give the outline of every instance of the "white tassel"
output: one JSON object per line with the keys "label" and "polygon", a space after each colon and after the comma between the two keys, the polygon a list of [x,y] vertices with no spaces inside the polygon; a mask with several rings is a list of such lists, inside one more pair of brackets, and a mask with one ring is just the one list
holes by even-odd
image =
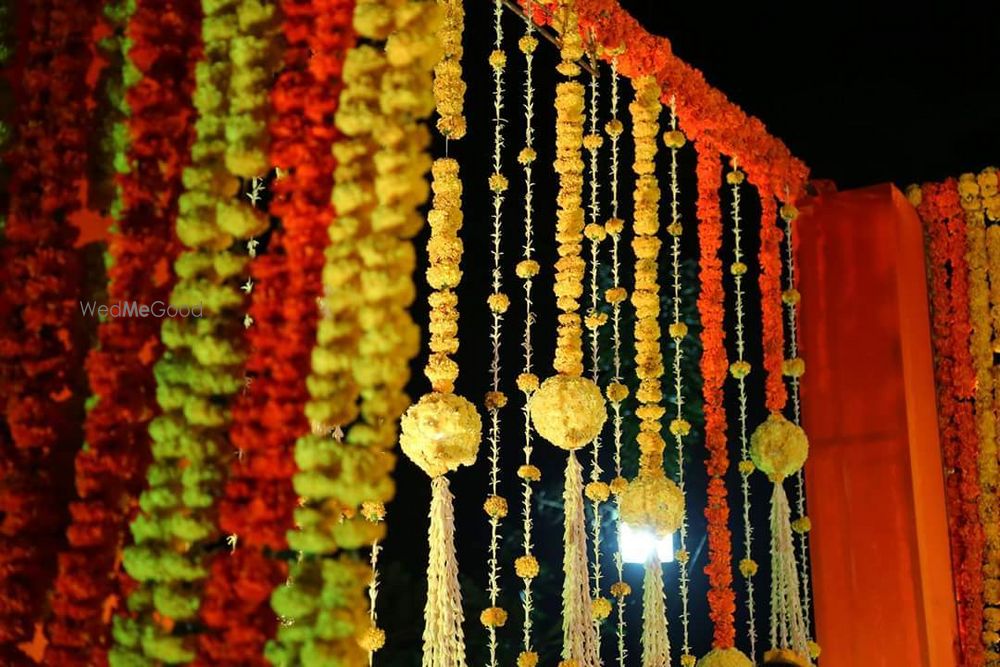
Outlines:
{"label": "white tassel", "polygon": [[793,651],[803,657],[809,656],[807,635],[799,592],[799,583],[791,527],[791,511],[782,482],[776,482],[772,493],[770,523],[771,535],[772,577],[771,600],[771,647]]}
{"label": "white tassel", "polygon": [[461,592],[459,587],[457,558],[455,549],[453,500],[448,481],[443,475],[432,479],[432,494],[430,512],[428,582],[428,592],[425,610],[425,627],[423,635],[423,667],[466,667],[465,657]]}
{"label": "white tassel", "polygon": [[664,589],[661,564],[656,553],[652,553],[646,562],[643,589],[642,667],[670,667],[670,647]]}
{"label": "white tassel", "polygon": [[575,659],[580,667],[598,667],[600,663],[595,625],[592,618],[591,599],[589,588],[587,560],[587,541],[583,501],[583,486],[582,471],[574,452],[569,452],[564,491],[564,571],[565,575],[562,594],[564,642],[562,656],[564,660]]}

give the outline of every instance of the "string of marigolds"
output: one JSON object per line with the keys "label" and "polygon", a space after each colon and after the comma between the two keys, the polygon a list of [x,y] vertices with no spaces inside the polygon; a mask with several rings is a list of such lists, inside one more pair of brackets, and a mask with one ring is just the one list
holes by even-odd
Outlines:
{"label": "string of marigolds", "polygon": [[751,364],[745,360],[745,315],[743,278],[748,269],[743,255],[741,220],[741,187],[746,175],[738,168],[735,157],[732,162],[733,168],[726,176],[726,181],[730,185],[732,198],[731,209],[732,229],[734,241],[734,262],[729,266],[734,282],[735,308],[736,360],[730,366],[730,375],[737,381],[739,413],[738,417],[741,460],[739,464],[742,499],[743,543],[744,556],[739,563],[739,570],[746,582],[747,631],[750,648],[750,656],[756,655],[757,636],[753,578],[758,568],[757,564],[752,558],[752,528],[750,516],[750,504],[751,500],[749,478],[754,469],[749,457],[749,447],[747,425],[747,400],[746,379],[751,371]]}
{"label": "string of marigolds", "polygon": [[[670,130],[664,133],[663,141],[670,151],[671,222],[667,228],[671,241],[672,317],[669,333],[674,345],[674,353],[672,361],[673,389],[676,412],[669,429],[674,438],[678,468],[677,484],[683,496],[685,489],[684,439],[690,432],[690,423],[682,416],[686,399],[682,368],[684,353],[683,342],[688,333],[688,328],[681,318],[681,266],[680,261],[683,226],[679,207],[680,193],[678,174],[678,151],[686,144],[686,137],[677,127],[677,119],[674,110],[675,100],[671,97],[670,110]],[[681,599],[682,644],[681,657],[682,667],[692,667],[695,661],[690,646],[690,618],[689,614],[690,574],[688,567],[690,557],[687,548],[687,521],[685,512],[679,527],[679,546],[675,555],[679,569],[679,588]]]}
{"label": "string of marigolds", "polygon": [[556,86],[556,158],[554,166],[559,179],[557,200],[556,235],[558,256],[554,289],[559,313],[554,368],[557,374],[547,379],[532,396],[529,407],[531,421],[541,436],[556,446],[568,452],[564,491],[563,630],[562,667],[591,667],[599,663],[588,572],[582,471],[575,452],[589,444],[599,435],[608,415],[600,390],[592,380],[583,377],[582,323],[579,311],[586,263],[582,256],[585,217],[583,203],[584,86],[576,79],[581,71],[577,62],[584,53],[574,2],[561,1],[556,8],[561,36],[561,60],[556,70],[565,78]]}
{"label": "string of marigolds", "polygon": [[[789,380],[789,391],[792,402],[792,414],[794,424],[801,426],[800,379],[805,371],[805,361],[799,356],[798,343],[798,309],[801,296],[796,286],[794,238],[793,239],[794,222],[799,213],[794,205],[787,203],[780,207],[780,215],[785,224],[785,251],[784,255],[785,265],[786,287],[782,294],[782,301],[786,308],[788,331],[787,347],[789,356],[783,363],[782,372]],[[811,521],[806,512],[806,500],[804,474],[801,468],[795,472],[796,500],[796,517],[792,522],[792,529],[798,536],[798,555],[797,559],[802,590],[801,594],[806,634],[811,638],[811,590],[808,534],[811,529]],[[819,644],[811,640],[809,646],[813,659],[818,658],[820,650]]]}
{"label": "string of marigolds", "polygon": [[[671,539],[683,521],[684,499],[679,487],[666,476],[664,469],[665,441],[661,433],[661,421],[665,414],[661,379],[665,370],[661,351],[660,302],[658,275],[658,258],[662,243],[658,236],[660,190],[655,173],[661,90],[654,77],[646,76],[633,80],[635,99],[629,106],[635,150],[633,168],[636,178],[634,192],[634,237],[632,243],[635,259],[635,286],[630,300],[635,309],[635,365],[639,384],[636,396],[639,405],[634,413],[640,421],[637,439],[640,452],[639,473],[620,494],[621,519],[631,528],[650,532],[658,540]],[[642,665],[666,665],[671,661],[663,587],[662,565],[656,548],[647,557],[643,587]]]}
{"label": "string of marigolds", "polygon": [[612,239],[612,285],[605,293],[604,298],[612,307],[612,355],[613,375],[605,392],[613,413],[613,431],[615,476],[609,487],[616,497],[616,547],[614,556],[617,579],[611,586],[611,593],[616,601],[616,622],[617,658],[619,667],[624,667],[626,654],[625,641],[625,600],[631,588],[623,579],[622,532],[620,505],[620,494],[628,484],[622,475],[621,449],[622,445],[622,402],[627,395],[627,389],[621,380],[621,306],[627,294],[620,283],[619,245],[625,222],[619,218],[619,140],[623,132],[623,125],[618,117],[619,101],[619,77],[616,57],[611,58],[611,86],[610,119],[604,127],[611,143],[610,181],[611,199],[611,216],[605,224],[605,229]]}
{"label": "string of marigolds", "polygon": [[[584,137],[583,145],[589,156],[588,173],[589,202],[588,206],[589,222],[585,228],[585,235],[589,241],[590,259],[589,291],[590,297],[590,308],[585,320],[589,335],[591,378],[595,385],[599,382],[599,330],[608,320],[607,314],[599,311],[600,294],[598,284],[600,244],[607,235],[604,225],[600,223],[599,184],[598,160],[603,138],[598,132],[599,100],[598,78],[594,72],[589,79],[589,133]],[[600,505],[611,497],[608,484],[600,480],[602,472],[600,462],[601,438],[599,434],[592,442],[592,462],[589,482],[585,488],[585,494],[592,504],[591,530],[592,550],[592,608],[594,624],[598,627],[611,613],[612,603],[601,595],[601,519]],[[600,632],[598,628],[597,637],[597,648],[600,653]]]}
{"label": "string of marigolds", "polygon": [[500,389],[501,328],[504,314],[509,306],[509,298],[502,290],[501,252],[502,226],[502,207],[509,180],[502,174],[504,69],[506,64],[506,55],[503,49],[503,30],[502,26],[503,6],[500,0],[494,0],[494,48],[489,57],[489,62],[493,75],[494,95],[493,99],[494,121],[492,165],[494,170],[489,179],[489,187],[492,193],[492,219],[491,252],[493,261],[492,278],[492,292],[488,298],[488,305],[491,312],[490,340],[492,353],[490,366],[491,390],[486,394],[485,406],[489,416],[489,428],[488,432],[490,469],[489,492],[484,508],[489,518],[490,538],[488,565],[488,591],[490,606],[481,613],[481,621],[487,629],[491,667],[497,665],[497,629],[506,623],[507,611],[497,605],[499,593],[499,573],[498,558],[500,521],[508,514],[507,500],[499,494],[498,482],[500,459],[499,446],[501,434],[500,412],[507,402],[507,397]]}
{"label": "string of marigolds", "polygon": [[533,278],[539,273],[539,263],[533,259],[533,197],[534,193],[533,164],[535,159],[533,118],[534,114],[533,55],[538,43],[532,21],[527,20],[525,33],[518,42],[519,49],[524,56],[525,70],[524,99],[523,103],[525,122],[525,144],[518,156],[518,162],[523,166],[525,187],[524,204],[524,241],[522,259],[517,265],[516,274],[522,279],[525,299],[525,326],[522,340],[523,356],[522,372],[517,379],[517,385],[525,398],[523,409],[524,419],[523,463],[517,471],[522,483],[523,554],[515,560],[515,572],[524,582],[522,601],[524,618],[522,633],[522,648],[517,661],[518,667],[536,667],[539,655],[533,651],[532,632],[533,599],[532,594],[532,580],[539,574],[539,564],[533,553],[532,530],[532,483],[540,481],[541,471],[531,463],[532,447],[532,429],[529,416],[530,396],[538,388],[539,380],[533,372],[532,329],[534,318],[532,299]]}

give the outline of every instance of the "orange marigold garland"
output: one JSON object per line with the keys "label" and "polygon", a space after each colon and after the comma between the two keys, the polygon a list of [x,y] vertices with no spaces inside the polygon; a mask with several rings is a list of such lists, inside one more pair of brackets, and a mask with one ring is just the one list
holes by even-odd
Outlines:
{"label": "orange marigold garland", "polygon": [[30,664],[17,645],[34,635],[34,624],[44,610],[46,592],[56,573],[56,555],[65,544],[64,533],[69,515],[66,508],[73,492],[73,460],[82,442],[85,336],[79,308],[83,279],[82,261],[74,246],[78,233],[69,218],[82,207],[78,181],[85,176],[90,115],[85,111],[90,91],[85,77],[91,62],[91,30],[99,6],[92,0],[52,0],[38,3],[17,3],[27,13],[18,56],[22,76],[14,125],[18,136],[4,162],[16,167],[9,180],[10,198],[0,273],[0,393],[10,438],[0,435],[0,527],[0,662],[12,665]]}
{"label": "orange marigold garland", "polygon": [[984,536],[978,513],[979,482],[977,473],[978,443],[972,399],[975,393],[975,373],[969,348],[970,320],[968,281],[968,266],[965,258],[966,226],[955,179],[939,184],[929,184],[910,190],[911,200],[917,203],[928,241],[928,262],[932,320],[932,339],[936,355],[935,376],[938,400],[938,418],[944,464],[948,473],[945,480],[951,549],[957,602],[960,639],[963,652],[970,664],[982,664],[985,656],[982,641],[984,590],[983,570]]}
{"label": "orange marigold garland", "polygon": [[[157,412],[153,363],[161,354],[159,319],[122,317],[102,321],[98,328],[98,347],[90,352],[86,365],[94,402],[84,421],[86,443],[76,460],[76,487],[80,499],[71,505],[72,521],[67,533],[70,549],[60,555],[60,573],[54,588],[52,615],[47,624],[46,665],[104,664],[110,638],[103,605],[111,598],[120,606],[131,584],[118,565],[119,552],[144,481],[149,458],[148,422]],[[119,129],[128,131],[128,151],[112,155],[116,169],[125,171],[118,178],[119,198],[112,211],[119,211],[109,241],[108,302],[149,304],[166,299],[173,283],[172,260],[180,249],[173,232],[182,172],[187,162],[193,133],[191,100],[194,62],[200,40],[188,23],[195,13],[194,5],[177,5],[167,11],[138,2],[134,15],[122,14],[131,51],[152,56],[133,61],[125,52],[125,81],[131,83],[124,97],[129,112]],[[162,48],[167,45],[182,45],[179,49]]]}

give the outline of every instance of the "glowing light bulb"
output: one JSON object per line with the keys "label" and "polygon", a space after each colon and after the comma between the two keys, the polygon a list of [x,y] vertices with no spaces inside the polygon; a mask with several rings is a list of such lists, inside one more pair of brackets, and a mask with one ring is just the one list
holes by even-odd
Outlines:
{"label": "glowing light bulb", "polygon": [[654,551],[658,556],[661,563],[673,562],[674,558],[674,542],[672,533],[663,539],[659,539],[650,531],[639,528],[635,528],[626,523],[621,524],[621,550],[623,561],[627,563],[645,563]]}

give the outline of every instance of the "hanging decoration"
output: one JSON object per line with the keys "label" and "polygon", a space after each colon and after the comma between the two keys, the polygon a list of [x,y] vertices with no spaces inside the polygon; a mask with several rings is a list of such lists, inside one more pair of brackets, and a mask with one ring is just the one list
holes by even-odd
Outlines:
{"label": "hanging decoration", "polygon": [[[103,607],[109,599],[120,608],[130,585],[119,568],[119,554],[142,487],[149,458],[148,422],[157,412],[153,365],[162,352],[158,319],[118,317],[100,322],[97,331],[98,347],[90,351],[86,364],[92,396],[84,424],[85,444],[76,459],[76,487],[79,499],[71,505],[71,521],[67,533],[69,548],[60,555],[51,615],[46,624],[47,643],[44,659],[48,664],[100,664],[105,662],[111,635]],[[172,261],[180,250],[173,233],[183,168],[187,163],[193,134],[191,98],[194,81],[192,56],[199,42],[179,13],[164,14],[146,3],[105,5],[105,16],[116,28],[106,48],[116,50],[117,75],[109,74],[108,80],[130,85],[126,91],[108,83],[109,105],[118,105],[118,113],[104,138],[107,162],[99,171],[114,180],[110,210],[114,221],[108,246],[108,302],[112,304],[151,304],[165,301],[173,284]],[[128,50],[153,53],[154,58],[133,62]],[[178,51],[161,48],[176,43],[186,44],[186,48]]]}
{"label": "hanging decoration", "polygon": [[698,661],[699,667],[751,667],[752,661],[736,648],[734,623],[735,595],[732,586],[731,534],[728,525],[729,513],[725,477],[729,464],[726,437],[726,418],[722,388],[729,370],[724,340],[724,297],[720,253],[722,231],[719,191],[721,187],[721,166],[717,146],[703,139],[695,144],[697,152],[697,205],[700,258],[698,310],[701,318],[703,351],[700,365],[703,381],[705,444],[708,451],[707,470],[709,477],[707,506],[705,510],[708,536],[709,562],[705,569],[709,582],[709,614],[714,626],[712,650]]}
{"label": "hanging decoration", "polygon": [[[70,218],[83,207],[78,182],[85,177],[90,114],[85,111],[90,93],[85,76],[91,64],[90,35],[99,6],[93,1],[55,0],[44,3],[18,3],[17,10],[26,14],[21,23],[29,29],[19,36],[15,57],[22,78],[15,95],[14,139],[3,161],[12,166],[0,264],[0,392],[6,424],[0,439],[0,593],[0,663],[19,665],[27,660],[18,645],[31,639],[45,609],[47,593],[58,571],[57,555],[65,546],[64,532],[72,515],[83,521],[86,509],[69,506],[74,494],[73,460],[81,446],[84,414],[86,334],[80,308],[84,278],[82,256],[74,247],[78,234]],[[72,601],[61,597],[61,613]],[[117,516],[104,517],[113,525]],[[96,512],[86,518],[101,520]]]}
{"label": "hanging decoration", "polygon": [[[445,473],[475,462],[481,438],[482,422],[475,406],[466,399],[453,393],[459,369],[452,356],[458,349],[458,315],[456,290],[461,278],[462,241],[459,236],[462,220],[461,198],[462,188],[457,161],[448,157],[437,159],[432,166],[433,203],[428,219],[432,232],[427,247],[430,262],[426,279],[433,291],[428,299],[430,307],[431,353],[425,371],[433,389],[404,413],[401,424],[400,446],[403,452],[431,478],[432,496],[430,510],[428,584],[423,641],[423,663],[425,667],[459,667],[465,664],[463,616],[455,550],[453,499]],[[464,13],[460,0],[442,0],[443,23],[438,32],[443,52],[435,68],[434,91],[439,130],[449,141],[465,135],[464,101],[465,85],[460,64]],[[500,608],[490,608],[480,619],[487,626],[502,626],[507,616]]]}
{"label": "hanging decoration", "polygon": [[574,79],[581,73],[577,62],[584,54],[573,0],[561,0],[559,4],[561,41],[561,61],[556,70],[565,78],[556,86],[556,172],[560,178],[557,200],[556,237],[560,259],[556,262],[555,293],[559,311],[556,350],[553,366],[558,374],[544,381],[532,396],[529,408],[531,422],[542,437],[568,453],[564,492],[563,635],[562,663],[582,667],[596,667],[599,661],[596,632],[592,617],[592,602],[588,584],[582,472],[574,451],[588,445],[599,435],[607,416],[601,391],[592,380],[583,377],[582,325],[578,302],[583,294],[584,261],[581,255],[584,226],[584,212],[582,207],[584,118],[584,86]]}

